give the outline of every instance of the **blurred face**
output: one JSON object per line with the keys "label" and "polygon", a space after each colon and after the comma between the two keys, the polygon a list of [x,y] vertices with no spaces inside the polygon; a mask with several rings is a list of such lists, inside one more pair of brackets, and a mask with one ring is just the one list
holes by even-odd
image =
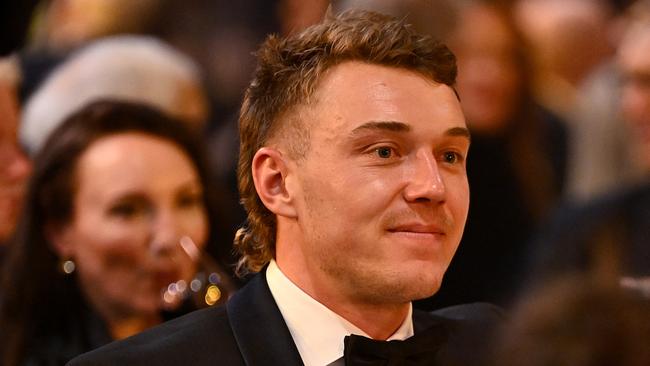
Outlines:
{"label": "blurred face", "polygon": [[405,70],[354,62],[347,62],[333,68],[324,78],[315,94],[316,101],[304,115],[310,129],[310,147],[305,157],[297,161],[295,183],[292,178],[287,184],[291,187],[298,186],[295,203],[301,236],[288,241],[301,243],[307,263],[302,271],[316,273],[312,278],[323,279],[319,289],[329,289],[350,299],[374,304],[404,302],[432,295],[438,289],[444,273],[460,241],[468,209],[469,196],[465,165],[469,144],[468,134],[458,100],[450,87],[430,81],[419,75]]}
{"label": "blurred face", "polygon": [[203,202],[203,189],[194,166],[183,151],[169,141],[140,133],[123,133],[102,138],[91,145],[80,158],[76,171],[78,186],[74,202],[75,214],[73,221],[64,230],[57,243],[63,258],[73,258],[77,266],[78,279],[87,298],[106,317],[157,313],[162,307],[161,290],[174,281],[191,279],[195,271],[195,263],[178,243],[186,235],[200,248],[204,246],[208,232],[206,212]]}
{"label": "blurred face", "polygon": [[624,79],[622,93],[621,106],[626,120],[630,126],[633,142],[638,150],[638,154],[647,170],[650,170],[650,56],[650,25],[642,28],[633,29],[624,39],[619,50],[618,61]]}
{"label": "blurred face", "polygon": [[17,107],[12,90],[6,85],[0,83],[0,244],[6,241],[13,232],[23,199],[25,184],[31,169],[31,164],[20,148],[17,141]]}
{"label": "blurred face", "polygon": [[52,40],[58,45],[69,47],[77,45],[84,41],[97,37],[104,34],[114,28],[116,11],[114,1],[100,0],[58,0],[53,2],[52,9],[53,23],[50,30]]}
{"label": "blurred face", "polygon": [[494,133],[503,129],[510,121],[515,110],[521,86],[515,52],[515,40],[513,36],[496,12],[487,7],[476,6],[468,8],[462,13],[461,20],[455,33],[453,50],[457,55],[459,73],[457,83],[457,87],[468,123],[472,130],[481,133]]}
{"label": "blurred face", "polygon": [[142,27],[141,23],[146,23],[154,8],[159,5],[159,0],[141,0],[137,1],[119,0],[53,0],[48,10],[49,24],[47,30],[51,47],[69,48],[81,45],[99,37],[119,33],[137,33]]}

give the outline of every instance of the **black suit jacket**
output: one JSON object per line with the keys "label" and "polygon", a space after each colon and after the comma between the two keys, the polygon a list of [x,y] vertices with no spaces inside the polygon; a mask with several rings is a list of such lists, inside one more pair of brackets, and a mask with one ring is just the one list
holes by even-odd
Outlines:
{"label": "black suit jacket", "polygon": [[[289,331],[268,287],[264,272],[254,277],[250,282],[230,299],[226,306],[204,309],[171,321],[124,340],[113,343],[73,359],[68,366],[92,365],[245,365],[254,366],[259,365],[298,366],[303,364]],[[438,315],[415,310],[413,316],[415,333],[435,325],[444,333],[444,342],[435,346],[439,347],[440,365],[471,365],[480,363],[477,351],[485,344],[486,334],[501,317],[498,308],[485,304],[474,304],[446,309]]]}

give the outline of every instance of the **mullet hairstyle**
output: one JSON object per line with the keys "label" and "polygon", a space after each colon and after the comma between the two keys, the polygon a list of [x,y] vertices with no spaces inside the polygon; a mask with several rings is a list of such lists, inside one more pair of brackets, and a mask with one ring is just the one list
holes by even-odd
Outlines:
{"label": "mullet hairstyle", "polygon": [[435,82],[454,87],[457,71],[455,56],[445,45],[417,32],[402,20],[369,11],[351,10],[336,16],[327,16],[323,23],[307,28],[302,32],[283,38],[273,35],[269,36],[257,52],[258,65],[253,78],[245,94],[239,120],[240,136],[240,151],[238,167],[238,181],[241,200],[248,214],[247,222],[238,231],[234,241],[235,248],[241,256],[236,270],[240,275],[261,270],[275,256],[276,217],[264,205],[257,194],[252,177],[252,160],[257,151],[278,136],[280,142],[287,147],[290,157],[302,157],[309,149],[309,129],[293,114],[299,106],[308,105],[320,81],[328,69],[347,61],[355,61],[409,70],[417,73]]}

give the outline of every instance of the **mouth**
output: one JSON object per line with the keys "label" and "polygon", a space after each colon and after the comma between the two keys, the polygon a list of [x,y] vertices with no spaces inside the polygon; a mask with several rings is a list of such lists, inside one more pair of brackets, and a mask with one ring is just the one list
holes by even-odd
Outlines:
{"label": "mouth", "polygon": [[389,228],[387,231],[391,233],[409,235],[409,236],[426,238],[437,237],[446,235],[445,230],[438,225],[428,224],[413,223],[411,224],[407,224],[399,225]]}

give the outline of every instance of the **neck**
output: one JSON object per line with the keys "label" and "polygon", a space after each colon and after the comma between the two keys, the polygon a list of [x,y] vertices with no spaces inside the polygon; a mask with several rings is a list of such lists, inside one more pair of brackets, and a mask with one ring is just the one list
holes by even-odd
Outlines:
{"label": "neck", "polygon": [[318,263],[310,262],[295,242],[287,243],[276,239],[276,261],[279,268],[289,280],[314,299],[359,328],[374,339],[384,340],[391,336],[401,325],[407,317],[410,307],[410,302],[400,302],[390,303],[374,301],[370,299],[359,297],[354,289],[347,289],[322,271]]}
{"label": "neck", "polygon": [[343,304],[325,299],[316,299],[336,313],[350,322],[362,330],[372,338],[378,340],[386,340],[397,331],[404,321],[409,311],[409,304],[387,305],[381,305],[355,304],[351,303],[347,304]]}

